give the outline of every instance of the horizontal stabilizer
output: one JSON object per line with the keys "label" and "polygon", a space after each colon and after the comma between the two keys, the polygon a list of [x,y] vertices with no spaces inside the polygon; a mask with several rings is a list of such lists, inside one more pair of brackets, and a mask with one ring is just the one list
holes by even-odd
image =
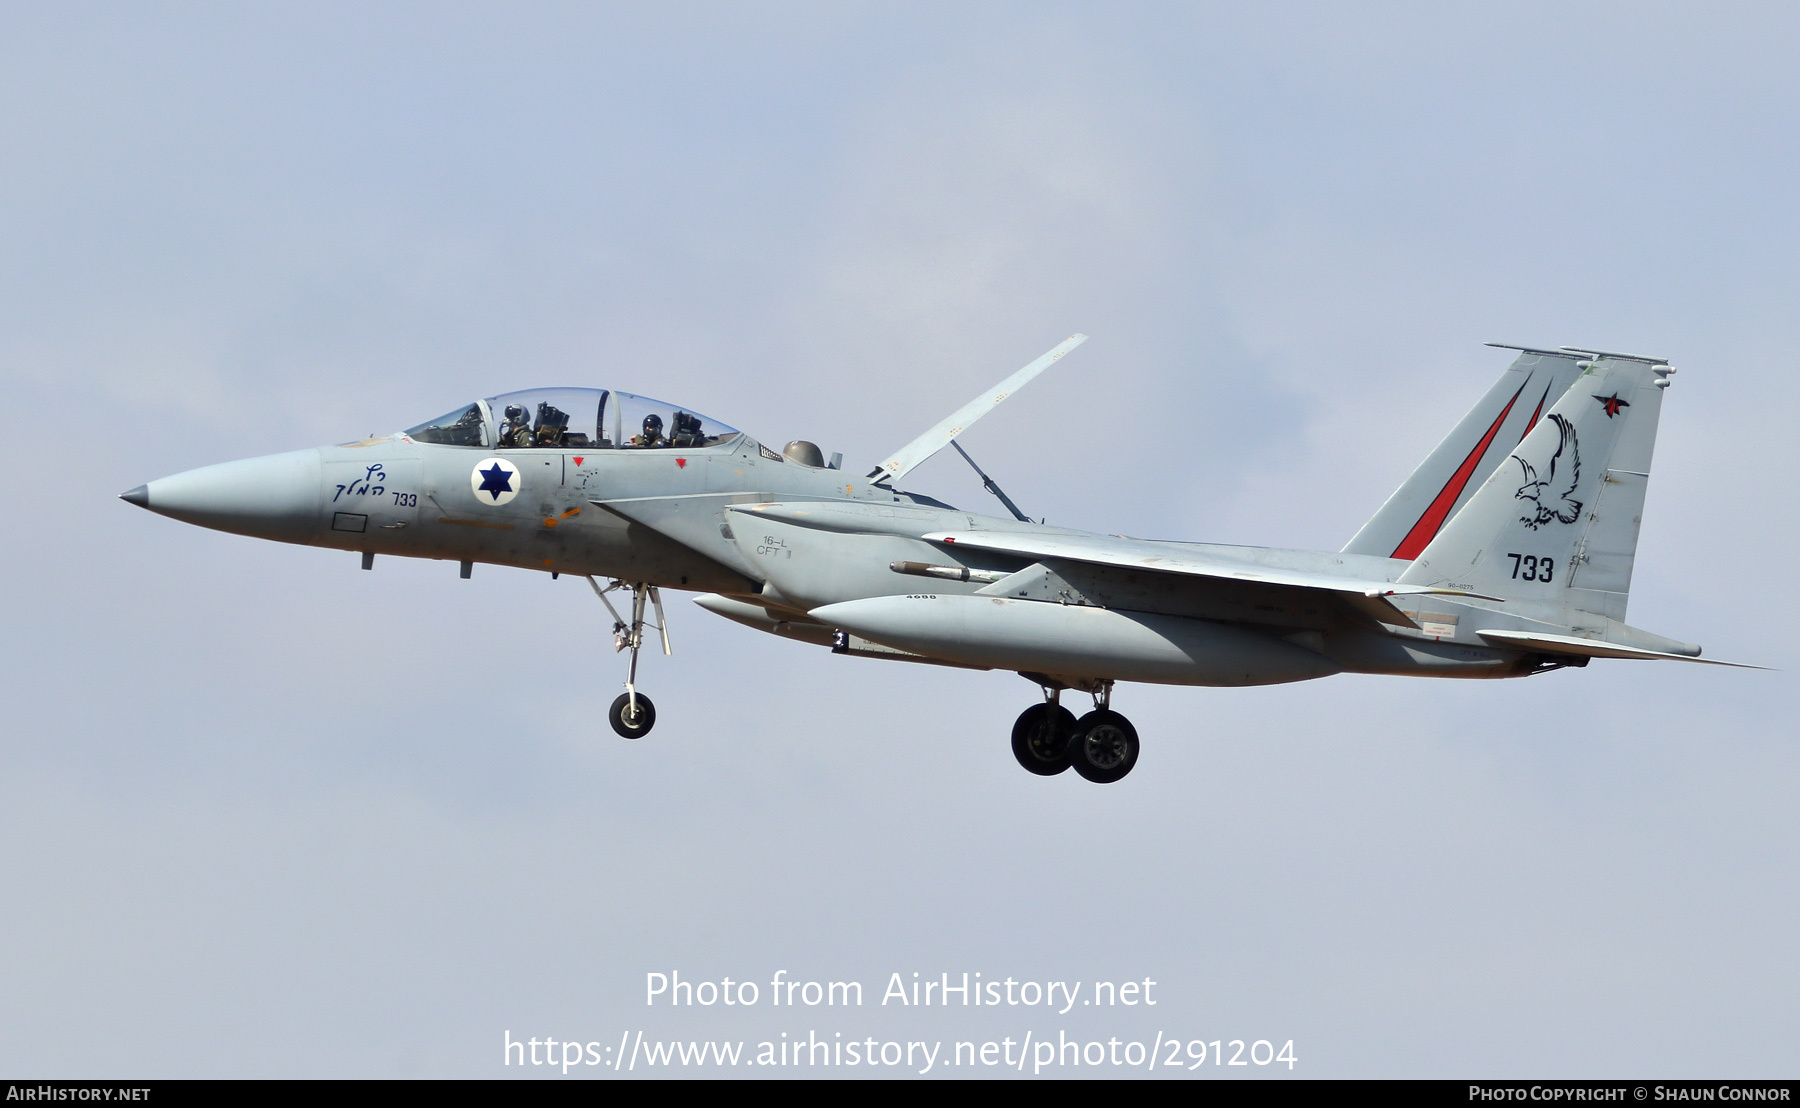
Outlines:
{"label": "horizontal stabilizer", "polygon": [[1673,660],[1726,666],[1736,668],[1768,669],[1764,667],[1708,659],[1693,655],[1680,654],[1619,645],[1597,640],[1572,636],[1500,630],[1478,630],[1477,635],[1497,646],[1534,650],[1551,653],[1591,657],[1645,660]]}
{"label": "horizontal stabilizer", "polygon": [[1036,360],[1011,375],[990,390],[972,400],[898,451],[868,475],[884,482],[896,480],[940,451],[970,426],[1066,354],[1086,341],[1088,336],[1077,333]]}

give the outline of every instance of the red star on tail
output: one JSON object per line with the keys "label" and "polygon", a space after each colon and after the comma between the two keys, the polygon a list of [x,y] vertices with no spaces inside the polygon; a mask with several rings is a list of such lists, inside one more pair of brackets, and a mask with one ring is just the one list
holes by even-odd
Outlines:
{"label": "red star on tail", "polygon": [[1596,394],[1592,397],[1600,402],[1609,418],[1615,417],[1622,408],[1630,406],[1629,402],[1622,400],[1615,393],[1612,397],[1603,397]]}

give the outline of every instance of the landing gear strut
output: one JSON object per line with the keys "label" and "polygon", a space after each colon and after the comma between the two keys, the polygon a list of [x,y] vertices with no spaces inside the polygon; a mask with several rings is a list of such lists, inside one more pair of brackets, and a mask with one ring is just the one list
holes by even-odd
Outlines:
{"label": "landing gear strut", "polygon": [[1067,685],[1041,675],[1027,675],[1044,689],[1045,703],[1028,708],[1016,721],[1012,734],[1013,753],[1022,766],[1034,774],[1051,776],[1071,767],[1084,779],[1097,783],[1114,783],[1129,774],[1139,758],[1140,742],[1134,727],[1122,714],[1110,710],[1111,681],[1083,682],[1083,688],[1092,693],[1096,709],[1077,719],[1059,703],[1060,693]]}
{"label": "landing gear strut", "polygon": [[[655,722],[655,708],[651,699],[636,690],[636,678],[647,604],[655,610],[656,621],[653,625],[659,631],[665,655],[672,653],[658,589],[643,582],[632,584],[616,580],[603,590],[591,576],[586,579],[614,618],[613,634],[616,651],[630,650],[625,691],[611,705],[608,713],[609,723],[616,733],[627,739],[637,739],[649,733]],[[607,597],[607,593],[622,588],[632,595],[631,621],[623,619]]]}

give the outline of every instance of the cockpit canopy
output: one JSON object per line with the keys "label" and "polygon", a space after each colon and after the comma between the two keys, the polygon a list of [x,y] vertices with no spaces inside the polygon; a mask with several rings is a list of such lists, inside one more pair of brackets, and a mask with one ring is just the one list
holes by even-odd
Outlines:
{"label": "cockpit canopy", "polygon": [[697,449],[718,445],[738,436],[738,430],[686,409],[634,394],[602,389],[549,388],[503,394],[473,403],[404,432],[415,441],[448,445],[508,449],[531,448],[632,449],[660,448]]}

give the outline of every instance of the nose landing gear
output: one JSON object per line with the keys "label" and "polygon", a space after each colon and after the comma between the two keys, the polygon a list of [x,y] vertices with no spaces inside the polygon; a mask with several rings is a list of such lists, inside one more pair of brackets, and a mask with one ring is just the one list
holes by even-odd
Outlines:
{"label": "nose landing gear", "polygon": [[[657,621],[652,625],[659,631],[665,656],[672,653],[658,589],[642,582],[631,584],[616,580],[603,590],[591,575],[587,581],[614,618],[613,634],[616,651],[629,650],[630,655],[624,693],[615,699],[608,712],[609,723],[617,734],[627,739],[637,739],[649,733],[655,722],[655,708],[651,699],[636,690],[636,676],[645,623],[646,603],[654,609]],[[630,622],[622,618],[607,597],[608,593],[618,589],[626,589],[633,597]]]}
{"label": "nose landing gear", "polygon": [[1059,703],[1060,693],[1067,685],[1041,675],[1026,675],[1044,688],[1045,702],[1027,709],[1016,720],[1012,733],[1012,751],[1022,767],[1037,775],[1052,776],[1072,767],[1082,778],[1095,783],[1114,783],[1129,774],[1139,758],[1140,743],[1135,729],[1126,717],[1110,709],[1111,681],[1097,681],[1088,689],[1094,697],[1095,709],[1078,719]]}

